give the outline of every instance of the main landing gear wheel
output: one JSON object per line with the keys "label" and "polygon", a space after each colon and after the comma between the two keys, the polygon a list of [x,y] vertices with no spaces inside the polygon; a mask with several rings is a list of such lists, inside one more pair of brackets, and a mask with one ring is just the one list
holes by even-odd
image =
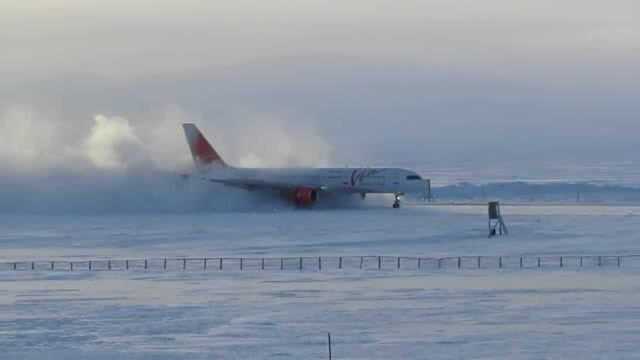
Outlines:
{"label": "main landing gear wheel", "polygon": [[396,194],[395,195],[395,200],[393,204],[393,208],[395,209],[400,208],[400,195]]}

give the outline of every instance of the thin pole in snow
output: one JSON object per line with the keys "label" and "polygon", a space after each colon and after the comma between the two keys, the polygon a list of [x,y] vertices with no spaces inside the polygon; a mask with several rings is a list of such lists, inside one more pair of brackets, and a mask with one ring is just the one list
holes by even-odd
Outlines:
{"label": "thin pole in snow", "polygon": [[329,360],[332,360],[332,346],[331,335],[332,334],[328,333],[328,344],[329,356]]}

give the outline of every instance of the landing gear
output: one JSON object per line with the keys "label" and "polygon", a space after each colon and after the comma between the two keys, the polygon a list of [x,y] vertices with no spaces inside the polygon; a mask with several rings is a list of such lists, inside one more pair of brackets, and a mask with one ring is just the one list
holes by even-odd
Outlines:
{"label": "landing gear", "polygon": [[400,208],[400,194],[395,194],[395,200],[393,204],[393,208],[395,209]]}

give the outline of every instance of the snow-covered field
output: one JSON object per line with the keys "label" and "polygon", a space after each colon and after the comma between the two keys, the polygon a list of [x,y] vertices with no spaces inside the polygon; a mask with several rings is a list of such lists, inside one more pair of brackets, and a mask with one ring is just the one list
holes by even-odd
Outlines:
{"label": "snow-covered field", "polygon": [[[130,273],[0,272],[0,359],[326,359],[326,331],[334,335],[334,359],[533,358],[640,358],[640,274],[636,269],[602,269],[449,271],[424,273],[377,273],[353,271],[322,273],[271,272],[261,273]],[[94,215],[3,215],[0,219],[0,260],[81,259],[105,257],[259,255],[361,255],[454,256],[458,255],[589,254],[605,255],[639,253],[640,206],[515,206],[502,209],[512,236],[488,239],[485,207],[411,206],[398,210],[373,206],[369,208],[300,211],[283,209],[271,211],[178,214]]]}
{"label": "snow-covered field", "polygon": [[273,211],[170,214],[137,214],[88,216],[70,215],[48,216],[5,215],[0,217],[0,260],[25,260],[38,259],[157,256],[178,257],[184,256],[255,255],[273,256],[290,255],[415,255],[432,256],[555,254],[626,254],[639,250],[640,206],[579,206],[560,205],[556,206],[505,206],[503,213],[512,236],[488,240],[486,206],[410,206],[397,210],[379,206],[357,209],[306,210],[278,209]]}

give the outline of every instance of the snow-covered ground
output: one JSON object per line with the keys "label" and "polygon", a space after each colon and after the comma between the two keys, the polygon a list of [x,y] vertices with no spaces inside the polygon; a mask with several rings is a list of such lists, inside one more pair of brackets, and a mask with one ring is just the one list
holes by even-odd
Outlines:
{"label": "snow-covered ground", "polygon": [[326,331],[333,332],[335,359],[484,359],[637,358],[640,335],[640,298],[638,273],[615,271],[600,272],[472,272],[412,275],[382,274],[357,275],[315,274],[132,274],[128,273],[42,274],[0,274],[0,345],[3,359],[326,359]]}
{"label": "snow-covered ground", "polygon": [[[640,358],[640,293],[637,268],[551,269],[383,273],[352,271],[321,273],[272,272],[260,273],[174,273],[0,272],[0,359],[326,359],[326,331],[334,335],[334,359],[569,358]],[[640,207],[628,206],[507,206],[502,210],[511,231],[510,237],[487,239],[486,207],[474,206],[408,206],[399,210],[374,206],[366,208],[305,210],[276,209],[272,211],[175,214],[83,215],[3,215],[0,219],[0,260],[117,258],[175,256],[387,255],[426,256],[556,254],[639,254]]]}
{"label": "snow-covered ground", "polygon": [[306,210],[279,209],[274,211],[171,214],[142,214],[87,216],[70,215],[48,216],[7,215],[0,217],[0,260],[15,260],[110,257],[186,257],[253,255],[275,256],[320,255],[364,255],[449,256],[472,255],[578,254],[626,254],[639,251],[638,230],[640,226],[640,206],[579,206],[560,205],[556,206],[506,206],[502,212],[511,231],[510,237],[488,239],[486,206],[410,206],[397,210],[379,207],[358,209]]}

